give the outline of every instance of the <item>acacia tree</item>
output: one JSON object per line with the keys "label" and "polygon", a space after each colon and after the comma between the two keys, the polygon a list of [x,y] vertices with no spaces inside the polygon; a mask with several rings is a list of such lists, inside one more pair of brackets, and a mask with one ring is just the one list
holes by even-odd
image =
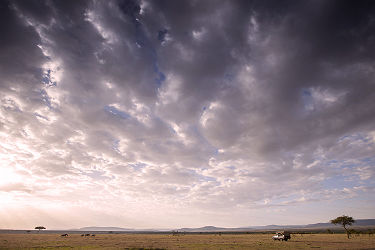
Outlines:
{"label": "acacia tree", "polygon": [[343,226],[347,234],[348,240],[350,237],[350,231],[345,227],[348,225],[352,225],[355,221],[352,217],[344,215],[339,217],[338,217],[330,221],[331,223],[336,225],[339,224]]}
{"label": "acacia tree", "polygon": [[38,231],[45,229],[47,229],[43,226],[38,226],[34,228],[36,229],[40,230]]}

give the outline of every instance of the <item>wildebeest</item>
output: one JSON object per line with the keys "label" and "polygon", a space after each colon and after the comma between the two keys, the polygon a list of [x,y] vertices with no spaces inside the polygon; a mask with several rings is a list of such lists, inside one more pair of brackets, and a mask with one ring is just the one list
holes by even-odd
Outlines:
{"label": "wildebeest", "polygon": [[93,234],[90,236],[94,237],[97,235]]}
{"label": "wildebeest", "polygon": [[69,235],[67,234],[61,234],[62,237],[67,237]]}
{"label": "wildebeest", "polygon": [[90,234],[85,234],[85,236],[90,236]]}

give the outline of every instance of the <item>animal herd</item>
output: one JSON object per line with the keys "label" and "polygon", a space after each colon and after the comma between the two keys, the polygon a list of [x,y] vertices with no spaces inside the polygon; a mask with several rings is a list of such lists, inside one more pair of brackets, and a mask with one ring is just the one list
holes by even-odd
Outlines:
{"label": "animal herd", "polygon": [[89,235],[91,234],[81,234],[82,237],[89,236],[95,237],[97,235],[93,234]]}
{"label": "animal herd", "polygon": [[[81,234],[81,237],[92,236],[90,237],[94,237],[97,235],[93,234]],[[67,234],[61,234],[61,237],[66,237],[70,235]]]}

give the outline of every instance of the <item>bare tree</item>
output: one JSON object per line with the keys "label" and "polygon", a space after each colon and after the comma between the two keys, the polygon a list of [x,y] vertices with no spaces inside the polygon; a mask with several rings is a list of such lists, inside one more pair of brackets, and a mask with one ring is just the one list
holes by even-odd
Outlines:
{"label": "bare tree", "polygon": [[336,225],[339,224],[343,226],[347,234],[348,240],[350,237],[350,231],[345,227],[348,225],[352,225],[355,221],[352,217],[344,215],[339,217],[338,217],[330,221],[331,223]]}

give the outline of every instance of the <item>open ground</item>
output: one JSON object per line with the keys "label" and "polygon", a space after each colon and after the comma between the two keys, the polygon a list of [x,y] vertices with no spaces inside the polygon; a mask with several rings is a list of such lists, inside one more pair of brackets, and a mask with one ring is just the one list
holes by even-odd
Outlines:
{"label": "open ground", "polygon": [[170,234],[100,234],[93,237],[83,237],[78,234],[72,234],[67,237],[63,237],[58,234],[0,234],[0,249],[52,249],[56,248],[63,249],[77,248],[82,249],[181,249],[310,249],[314,248],[327,249],[375,249],[375,237],[371,235],[366,235],[354,236],[348,240],[344,234],[293,234],[291,240],[287,242],[271,240],[272,234],[190,234],[174,236]]}

